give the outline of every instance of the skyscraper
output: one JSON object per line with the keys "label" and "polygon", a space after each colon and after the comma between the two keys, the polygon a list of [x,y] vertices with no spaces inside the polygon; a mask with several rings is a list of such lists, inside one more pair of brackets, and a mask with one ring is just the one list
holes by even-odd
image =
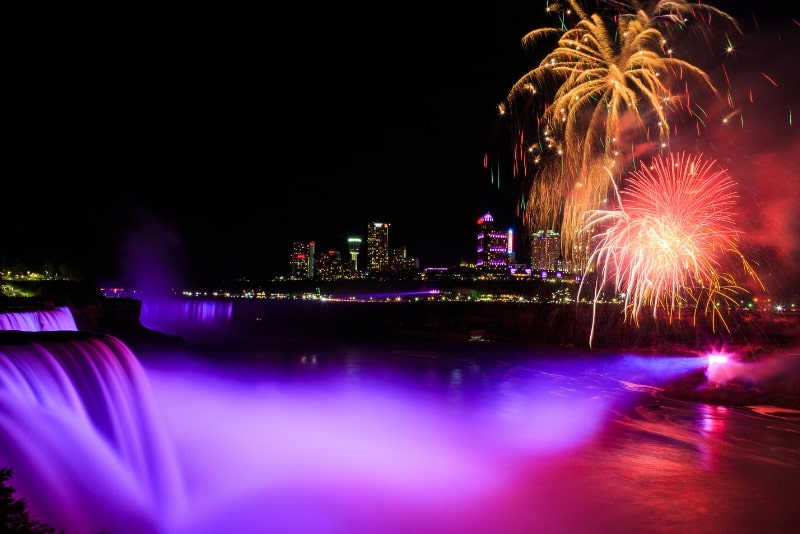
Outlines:
{"label": "skyscraper", "polygon": [[531,234],[531,267],[534,272],[563,270],[562,261],[560,234],[552,230],[541,230]]}
{"label": "skyscraper", "polygon": [[327,252],[319,254],[316,259],[316,273],[315,278],[324,281],[333,281],[343,279],[344,273],[342,262],[341,252],[334,250],[328,250]]}
{"label": "skyscraper", "polygon": [[293,279],[309,279],[313,278],[313,266],[314,242],[299,242],[293,242],[290,258],[290,277]]}
{"label": "skyscraper", "polygon": [[494,274],[507,274],[508,270],[508,262],[509,234],[504,231],[495,229],[493,216],[488,212],[478,219],[477,251],[476,265],[478,269],[484,272]]}
{"label": "skyscraper", "polygon": [[418,258],[407,256],[407,247],[405,245],[394,248],[391,255],[390,268],[393,273],[403,275],[409,275],[417,273],[419,270],[419,262]]}
{"label": "skyscraper", "polygon": [[367,234],[367,269],[371,272],[380,272],[386,270],[389,264],[389,255],[388,234],[390,223],[374,222],[368,223]]}

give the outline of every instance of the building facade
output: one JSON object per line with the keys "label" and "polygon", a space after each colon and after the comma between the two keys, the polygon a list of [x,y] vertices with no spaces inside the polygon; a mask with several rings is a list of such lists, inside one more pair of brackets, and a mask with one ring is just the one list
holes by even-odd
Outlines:
{"label": "building facade", "polygon": [[540,230],[531,234],[531,256],[530,263],[533,273],[552,272],[563,270],[560,234],[552,230]]}
{"label": "building facade", "polygon": [[477,252],[476,265],[477,269],[483,273],[496,275],[508,273],[509,259],[509,233],[495,228],[493,216],[488,212],[477,220],[478,229],[476,254]]}
{"label": "building facade", "polygon": [[410,276],[419,273],[420,268],[418,258],[407,256],[407,247],[404,245],[396,248],[392,251],[390,264],[390,268],[392,272],[398,275],[405,275]]}
{"label": "building facade", "polygon": [[314,264],[315,244],[313,241],[309,242],[298,242],[293,242],[290,257],[290,279],[300,280],[311,279],[314,277]]}
{"label": "building facade", "polygon": [[328,250],[327,252],[319,254],[316,259],[315,278],[322,281],[336,281],[345,278],[345,269],[342,260],[342,256],[340,251],[332,250]]}
{"label": "building facade", "polygon": [[376,222],[372,222],[368,224],[366,242],[367,264],[367,270],[370,272],[382,272],[387,270],[389,266],[389,231],[390,223]]}

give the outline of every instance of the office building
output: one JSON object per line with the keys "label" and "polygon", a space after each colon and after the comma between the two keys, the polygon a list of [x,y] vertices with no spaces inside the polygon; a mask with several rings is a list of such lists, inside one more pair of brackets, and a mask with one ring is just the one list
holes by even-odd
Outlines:
{"label": "office building", "polygon": [[560,234],[552,230],[540,230],[531,234],[531,258],[530,263],[533,273],[543,273],[552,272],[561,271],[563,267]]}
{"label": "office building", "polygon": [[323,281],[332,281],[341,280],[345,275],[340,251],[330,250],[325,253],[320,253],[316,259],[316,279]]}
{"label": "office building", "polygon": [[290,275],[291,279],[302,280],[313,278],[314,266],[315,243],[313,241],[309,242],[301,242],[293,242],[290,257]]}
{"label": "office building", "polygon": [[389,263],[389,239],[388,235],[389,231],[390,223],[376,222],[370,222],[367,228],[367,241],[366,245],[367,259],[367,270],[370,272],[382,272],[388,269]]}
{"label": "office building", "polygon": [[390,268],[393,273],[400,275],[416,275],[419,271],[419,262],[418,258],[407,256],[407,246],[400,246],[393,249],[390,264]]}

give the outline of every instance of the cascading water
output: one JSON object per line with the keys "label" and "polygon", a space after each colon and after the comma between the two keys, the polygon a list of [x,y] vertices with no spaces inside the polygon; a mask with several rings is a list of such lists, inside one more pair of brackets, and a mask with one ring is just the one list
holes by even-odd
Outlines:
{"label": "cascading water", "polygon": [[[466,342],[454,348],[391,342],[381,338],[358,344],[327,337],[345,322],[325,327],[328,315],[295,314],[286,322],[287,307],[265,303],[212,301],[146,307],[148,325],[169,324],[195,338],[221,332],[207,343],[152,348],[137,356],[116,337],[75,331],[0,331],[0,466],[12,469],[11,484],[28,503],[33,518],[71,534],[188,534],[234,532],[459,533],[687,530],[722,531],[788,531],[796,523],[798,424],[785,418],[764,420],[736,410],[697,409],[690,403],[667,403],[654,397],[659,385],[683,375],[696,376],[706,363],[698,357],[525,353]],[[310,339],[311,327],[325,335]]]}
{"label": "cascading water", "polygon": [[179,335],[191,340],[198,339],[217,334],[227,329],[230,325],[233,318],[233,301],[190,299],[147,299],[142,302],[140,321],[143,326],[161,332],[172,335]]}
{"label": "cascading water", "polygon": [[0,313],[0,330],[4,331],[9,330],[15,330],[31,332],[46,331],[78,331],[72,312],[66,307],[58,307],[51,310],[38,310]]}
{"label": "cascading water", "polygon": [[[34,518],[75,534],[105,531],[121,534],[250,531],[273,528],[277,531],[352,530],[354,523],[367,532],[391,522],[400,526],[420,516],[407,510],[453,499],[474,500],[512,476],[481,448],[488,442],[484,432],[495,437],[505,452],[533,445],[548,450],[572,446],[590,432],[602,404],[585,400],[579,429],[570,429],[565,403],[550,404],[547,413],[533,418],[559,419],[558,428],[543,435],[507,427],[508,413],[500,423],[466,414],[463,422],[449,422],[449,411],[461,405],[461,372],[452,374],[453,399],[440,406],[426,404],[395,382],[378,385],[367,375],[349,374],[324,379],[324,385],[282,383],[280,376],[236,369],[231,363],[208,366],[164,354],[145,367],[122,341],[111,336],[66,331],[60,332],[0,332],[0,465],[12,468],[12,485],[28,503]],[[208,324],[209,312],[222,325],[230,321],[230,307],[222,302],[182,309],[184,325],[192,332]],[[316,365],[315,355],[300,358],[307,371]],[[443,525],[460,516],[443,515]]]}
{"label": "cascading water", "polygon": [[162,510],[179,511],[182,492],[176,466],[145,373],[131,351],[115,337],[66,332],[45,334],[6,333],[0,349],[0,434],[4,438],[0,447],[0,465],[13,468],[13,485],[36,512],[70,532],[93,532],[105,525],[115,525],[114,531],[144,532],[155,531],[151,522]]}

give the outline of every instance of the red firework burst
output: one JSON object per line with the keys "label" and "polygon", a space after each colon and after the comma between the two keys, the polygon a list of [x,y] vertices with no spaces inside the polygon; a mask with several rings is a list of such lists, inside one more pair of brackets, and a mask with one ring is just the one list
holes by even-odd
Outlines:
{"label": "red firework burst", "polygon": [[757,279],[755,273],[738,249],[739,233],[736,229],[734,208],[738,199],[735,181],[713,160],[707,160],[701,155],[670,154],[655,157],[649,166],[631,173],[624,189],[617,192],[618,208],[613,210],[596,210],[588,212],[585,229],[599,229],[590,261],[598,273],[595,303],[603,287],[612,284],[625,303],[625,317],[637,323],[642,307],[652,307],[654,316],[660,307],[670,314],[681,307],[691,306],[696,312],[701,306],[713,316],[719,316],[720,299],[736,304],[734,296],[742,290],[731,273],[725,270],[725,259],[733,257],[742,262],[745,272]]}

